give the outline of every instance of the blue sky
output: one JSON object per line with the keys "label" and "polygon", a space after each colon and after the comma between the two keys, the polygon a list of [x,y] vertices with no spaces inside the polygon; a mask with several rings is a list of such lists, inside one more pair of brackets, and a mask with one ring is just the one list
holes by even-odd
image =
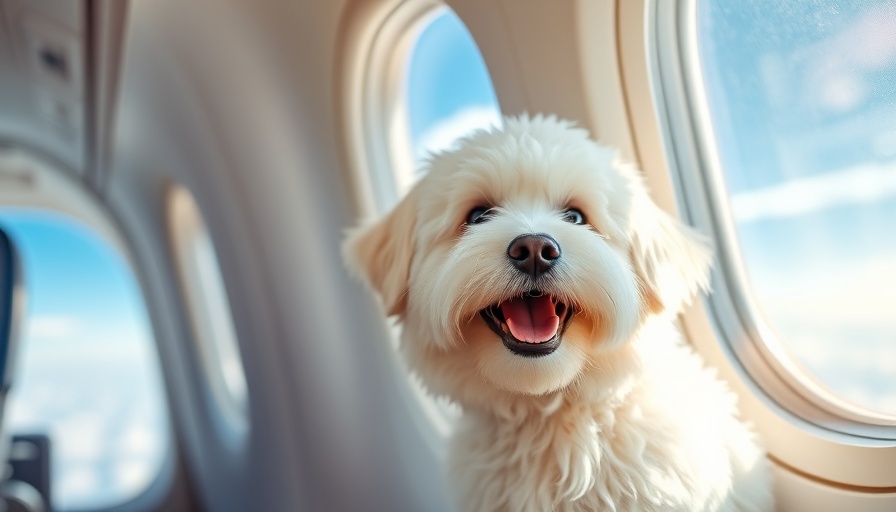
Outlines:
{"label": "blue sky", "polygon": [[[25,269],[25,277],[29,285],[29,308],[33,315],[58,315],[75,316],[89,323],[98,324],[118,321],[126,325],[136,324],[140,314],[135,308],[139,303],[139,291],[129,269],[122,256],[115,251],[93,231],[65,216],[31,210],[4,211],[0,217],[0,223],[17,241],[22,257],[29,263]],[[103,298],[119,298],[119,300],[108,300]]]}
{"label": "blue sky", "polygon": [[465,27],[453,13],[449,12],[433,21],[421,34],[417,45],[412,54],[408,74],[408,112],[410,129],[414,140],[418,140],[436,125],[464,110],[479,107],[498,110],[498,104],[487,69],[479,51]]}

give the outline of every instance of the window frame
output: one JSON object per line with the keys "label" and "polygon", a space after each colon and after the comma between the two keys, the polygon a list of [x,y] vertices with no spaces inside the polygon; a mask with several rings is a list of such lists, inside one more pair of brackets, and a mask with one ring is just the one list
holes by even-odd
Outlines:
{"label": "window frame", "polygon": [[342,57],[339,83],[345,88],[341,91],[344,101],[339,106],[340,127],[347,147],[346,184],[352,194],[353,203],[362,217],[371,217],[388,211],[412,185],[415,179],[413,152],[408,135],[409,130],[406,112],[405,70],[414,44],[423,28],[447,6],[438,0],[397,0],[390,2],[382,2],[371,8],[374,12],[360,10],[348,19],[344,32],[348,49]]}
{"label": "window frame", "polygon": [[[407,113],[407,69],[410,64],[415,44],[428,24],[453,6],[439,0],[396,0],[379,3],[376,12],[358,12],[347,21],[345,31],[350,49],[343,57],[341,82],[344,88],[341,121],[348,159],[346,186],[353,196],[352,201],[360,218],[372,218],[384,215],[404,196],[417,179],[414,155]],[[401,328],[390,321],[389,329],[392,346],[387,347],[394,372],[402,378],[402,398],[410,417],[430,448],[440,458],[444,460],[453,419],[459,412],[450,404],[429,395],[419,380],[409,376],[397,347]]]}
{"label": "window frame", "polygon": [[[232,318],[230,301],[225,288],[213,240],[194,196],[185,186],[171,185],[166,195],[167,228],[170,241],[170,247],[180,284],[180,292],[186,305],[192,344],[191,349],[196,352],[200,367],[203,392],[206,396],[203,401],[209,408],[213,416],[223,421],[214,421],[220,438],[228,448],[237,450],[247,441],[250,426],[248,382],[245,373],[239,340]],[[242,379],[243,397],[237,397],[228,381],[221,348],[217,340],[221,330],[212,325],[211,317],[215,317],[214,310],[226,308],[224,331],[235,347]],[[214,268],[207,269],[218,282],[209,289],[206,277],[199,268],[197,245],[201,243],[208,243],[214,259]],[[217,298],[210,298],[209,294],[214,294]],[[217,301],[221,304],[210,304]]]}
{"label": "window frame", "polygon": [[[21,171],[7,179],[11,185],[0,189],[0,207],[30,209],[68,217],[81,224],[107,243],[110,249],[118,252],[135,279],[140,291],[140,296],[149,316],[151,305],[148,300],[144,274],[135,258],[129,241],[113,216],[76,175],[62,163],[16,141],[10,141],[0,138],[0,159],[8,158],[17,160]],[[162,402],[166,419],[165,444],[157,472],[148,482],[144,489],[132,497],[102,508],[64,510],[60,512],[106,512],[110,510],[154,510],[164,505],[177,490],[178,485],[176,479],[182,477],[182,468],[178,461],[177,437],[172,424],[173,414],[161,355],[157,353],[156,363],[162,388]],[[148,334],[153,344],[153,350],[158,352],[156,328],[150,320]],[[24,292],[27,296],[27,283],[23,283]]]}
{"label": "window frame", "polygon": [[[646,0],[642,19],[645,26],[646,64],[656,107],[655,129],[662,133],[660,150],[666,154],[666,179],[672,188],[683,219],[715,237],[716,261],[712,276],[713,294],[683,315],[683,325],[689,339],[708,361],[719,368],[741,398],[741,408],[756,425],[774,462],[828,484],[889,492],[896,492],[896,430],[882,417],[876,417],[840,400],[823,398],[817,385],[800,373],[782,352],[783,348],[770,337],[771,331],[756,312],[749,291],[749,284],[737,247],[733,221],[730,215],[700,67],[697,36],[696,0]],[[641,131],[651,129],[641,122]]]}

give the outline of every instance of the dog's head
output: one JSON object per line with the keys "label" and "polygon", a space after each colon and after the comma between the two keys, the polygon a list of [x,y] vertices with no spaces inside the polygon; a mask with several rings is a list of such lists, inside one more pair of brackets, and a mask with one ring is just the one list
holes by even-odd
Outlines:
{"label": "dog's head", "polygon": [[403,324],[402,342],[411,365],[434,390],[461,400],[490,386],[515,394],[542,394],[569,386],[585,368],[601,368],[603,358],[631,339],[648,315],[675,314],[707,280],[709,251],[698,237],[654,206],[636,169],[619,161],[614,151],[590,141],[586,132],[554,118],[509,118],[502,129],[478,133],[462,141],[456,150],[433,156],[428,171],[399,205],[383,219],[350,232],[344,248],[348,263],[380,296],[389,315],[397,315]]}

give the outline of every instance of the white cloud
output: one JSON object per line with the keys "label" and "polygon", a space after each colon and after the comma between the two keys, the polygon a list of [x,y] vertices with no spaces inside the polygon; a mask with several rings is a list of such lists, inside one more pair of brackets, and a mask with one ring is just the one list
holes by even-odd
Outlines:
{"label": "white cloud", "polygon": [[154,475],[153,470],[157,469],[154,465],[150,464],[145,460],[128,460],[115,464],[114,474],[115,483],[122,493],[133,495],[146,488],[151,479]]}
{"label": "white cloud", "polygon": [[84,402],[82,394],[81,399],[81,412],[57,417],[51,428],[54,441],[54,449],[60,458],[73,463],[96,464],[107,457],[110,449],[106,441],[111,417],[116,411],[109,407],[104,408]]}
{"label": "white cloud", "polygon": [[731,207],[733,215],[738,222],[745,223],[763,219],[795,216],[817,212],[836,206],[869,203],[896,197],[896,165],[868,165],[858,166],[839,171],[797,179],[778,185],[732,195]]}
{"label": "white cloud", "polygon": [[59,339],[71,337],[79,331],[79,322],[77,318],[65,315],[38,315],[32,317],[26,322],[25,329],[25,337],[29,339]]}
{"label": "white cloud", "polygon": [[91,500],[95,499],[97,495],[101,493],[101,477],[95,466],[88,464],[80,464],[67,469],[68,470],[62,473],[57,483],[55,483],[53,504],[61,503],[76,502],[80,500],[93,504]]}
{"label": "white cloud", "polygon": [[824,267],[815,267],[818,272],[804,275],[792,275],[792,280],[785,286],[778,286],[768,283],[762,288],[766,294],[763,298],[763,304],[770,317],[785,319],[801,325],[812,325],[818,331],[831,330],[851,325],[858,325],[884,331],[896,332],[896,317],[893,313],[893,305],[896,301],[896,290],[892,286],[893,278],[896,274],[896,261],[891,253],[866,258],[861,261],[848,260],[830,261]]}
{"label": "white cloud", "polygon": [[495,108],[482,106],[474,106],[460,111],[454,115],[434,125],[421,135],[416,147],[413,149],[418,160],[423,158],[430,152],[434,152],[450,148],[458,138],[462,137],[477,129],[501,125],[501,115]]}
{"label": "white cloud", "polygon": [[866,258],[860,261],[829,261],[815,272],[792,276],[790,282],[766,283],[760,302],[765,317],[771,322],[788,352],[813,376],[837,395],[855,404],[875,411],[896,414],[896,385],[881,385],[881,382],[893,382],[890,378],[896,371],[896,348],[891,341],[896,329],[896,319],[892,311],[896,296],[892,276],[896,276],[896,260],[891,253]]}

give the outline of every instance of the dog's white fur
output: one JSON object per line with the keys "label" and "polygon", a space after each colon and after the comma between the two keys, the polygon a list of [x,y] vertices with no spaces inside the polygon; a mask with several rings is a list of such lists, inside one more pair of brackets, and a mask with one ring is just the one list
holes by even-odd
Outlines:
{"label": "dog's white fur", "polygon": [[[615,152],[588,139],[587,133],[553,117],[507,118],[502,129],[478,132],[460,142],[457,149],[432,156],[426,174],[385,218],[350,232],[343,251],[351,268],[380,295],[388,314],[397,315],[402,324],[401,349],[409,366],[433,394],[450,397],[465,413],[453,436],[449,463],[461,511],[655,511],[763,511],[772,509],[771,483],[764,455],[747,428],[738,421],[734,395],[677,336],[673,318],[699,288],[706,288],[710,254],[703,240],[654,206],[636,169],[620,161]],[[530,280],[510,265],[506,254],[509,241],[523,233],[548,233],[562,246],[562,259],[539,286],[578,310],[555,353],[534,359],[509,352],[477,312],[532,288]],[[479,204],[496,207],[488,223],[465,225],[467,213]],[[584,212],[588,226],[565,222],[560,214],[572,206]]]}

